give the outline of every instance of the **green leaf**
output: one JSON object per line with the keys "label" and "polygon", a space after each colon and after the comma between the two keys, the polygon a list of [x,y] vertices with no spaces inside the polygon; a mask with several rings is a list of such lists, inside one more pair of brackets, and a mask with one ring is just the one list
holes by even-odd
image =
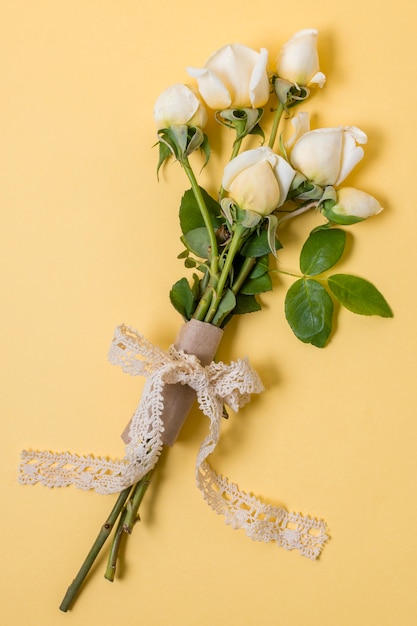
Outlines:
{"label": "green leaf", "polygon": [[236,300],[235,296],[229,288],[225,293],[220,303],[216,313],[211,323],[216,326],[221,326],[222,322],[231,311],[235,308],[236,304]]}
{"label": "green leaf", "polygon": [[[263,230],[259,233],[255,231],[251,236],[250,236],[241,249],[240,254],[245,257],[259,257],[263,256],[267,254],[271,251],[268,238],[268,234],[267,230]],[[276,250],[282,249],[282,244],[277,240],[275,240],[275,246]]]}
{"label": "green leaf", "polygon": [[261,310],[261,306],[254,295],[248,295],[240,293],[236,295],[236,306],[233,312],[235,314],[245,314],[255,312]]}
{"label": "green leaf", "polygon": [[173,285],[169,294],[170,300],[175,309],[187,320],[190,320],[195,308],[195,304],[196,304],[193,292],[186,278],[182,278]]}
{"label": "green leaf", "polygon": [[365,315],[377,315],[383,317],[393,317],[393,312],[384,297],[374,285],[365,279],[355,276],[347,274],[337,274],[329,277],[328,282],[329,287],[336,298],[345,308],[355,313]]}
{"label": "green leaf", "polygon": [[298,280],[292,285],[287,294],[285,302],[285,314],[288,322],[294,333],[299,339],[305,343],[310,343],[317,347],[324,347],[330,335],[332,328],[333,304],[331,297],[323,286],[317,281],[313,279],[305,279],[303,278]]}
{"label": "green leaf", "polygon": [[265,255],[258,258],[258,259],[252,270],[247,278],[253,279],[257,278],[263,275],[269,271],[269,255]]}
{"label": "green leaf", "polygon": [[246,295],[253,295],[273,290],[272,289],[272,281],[270,276],[268,273],[264,273],[264,274],[256,278],[248,278],[245,282],[239,292]]}
{"label": "green leaf", "polygon": [[[180,225],[183,234],[187,233],[191,230],[201,227],[205,225],[204,221],[197,203],[192,189],[188,189],[184,194],[181,200],[179,213]],[[221,207],[204,189],[200,187],[201,192],[212,222],[215,229],[219,228],[223,221],[221,217]]]}
{"label": "green leaf", "polygon": [[334,266],[341,257],[345,248],[346,238],[346,234],[343,230],[337,229],[329,229],[327,230],[321,229],[310,234],[302,249],[300,257],[300,268],[304,275],[314,276],[323,272]]}
{"label": "green leaf", "polygon": [[187,248],[187,249],[200,258],[207,259],[209,258],[210,240],[209,235],[207,229],[203,226],[204,227],[199,227],[189,231],[180,238],[182,242]]}

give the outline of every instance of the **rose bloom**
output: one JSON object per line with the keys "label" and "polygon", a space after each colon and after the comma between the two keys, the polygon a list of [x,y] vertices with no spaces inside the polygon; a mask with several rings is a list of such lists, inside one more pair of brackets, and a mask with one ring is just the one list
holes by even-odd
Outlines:
{"label": "rose bloom", "polygon": [[366,219],[379,213],[383,210],[380,204],[374,197],[367,193],[351,187],[345,187],[337,190],[337,203],[328,210],[323,210],[323,214],[331,221],[338,223],[348,223]]}
{"label": "rose bloom", "polygon": [[243,152],[229,162],[225,168],[222,183],[223,188],[228,191],[231,198],[241,209],[252,211],[262,216],[267,216],[284,203],[286,199],[291,183],[296,173],[286,160],[276,154],[269,147],[261,147]]}
{"label": "rose bloom", "polygon": [[294,136],[286,145],[290,155],[290,161],[293,167],[303,174],[308,180],[320,186],[337,185],[341,183],[363,157],[365,151],[358,144],[364,144],[368,141],[366,134],[358,128],[351,126],[318,129],[309,131],[308,113],[299,113],[293,120],[296,131]]}
{"label": "rose bloom", "polygon": [[158,129],[167,128],[173,125],[185,125],[203,128],[207,122],[207,112],[204,105],[201,101],[198,94],[194,88],[180,83],[176,83],[164,90],[157,99],[154,106],[154,119]]}
{"label": "rose bloom", "polygon": [[261,107],[268,101],[270,89],[267,70],[268,54],[267,50],[263,48],[258,52],[240,44],[231,44],[221,48],[210,57],[202,69],[192,68],[187,68],[188,73],[197,80],[200,93],[207,105],[214,110],[221,110],[231,108],[256,108]]}
{"label": "rose bloom", "polygon": [[326,80],[325,75],[319,71],[319,61],[317,49],[317,40],[318,32],[314,29],[303,29],[295,34],[282,48],[277,58],[277,73],[279,77],[302,86],[317,84],[322,88]]}

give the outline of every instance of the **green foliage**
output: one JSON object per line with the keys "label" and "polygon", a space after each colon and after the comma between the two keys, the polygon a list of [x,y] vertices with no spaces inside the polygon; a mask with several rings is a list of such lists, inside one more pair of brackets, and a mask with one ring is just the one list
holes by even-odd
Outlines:
{"label": "green foliage", "polygon": [[185,320],[190,320],[195,309],[196,303],[196,293],[190,286],[186,278],[182,278],[174,284],[169,294],[170,300],[175,309],[180,313]]}
{"label": "green foliage", "polygon": [[245,282],[240,291],[243,295],[253,295],[273,290],[272,289],[272,281],[268,272],[262,275],[255,278],[249,277]]}
{"label": "green foliage", "polygon": [[326,343],[330,335],[332,327],[333,305],[333,301],[324,287],[316,279],[302,278],[294,283],[288,291],[285,302],[285,312],[286,318],[295,335],[304,343],[310,343],[315,346],[322,348]]}
{"label": "green foliage", "polygon": [[[193,190],[189,189],[184,194],[181,200],[179,212],[180,225],[182,233],[185,234],[194,229],[201,227],[205,225],[204,221],[197,203],[195,197]],[[200,191],[210,216],[214,228],[216,229],[220,227],[224,220],[221,216],[221,207],[204,189],[200,187]]]}
{"label": "green foliage", "polygon": [[228,288],[223,296],[216,313],[211,323],[220,327],[227,316],[232,312],[236,305],[236,299],[234,293]]}
{"label": "green foliage", "polygon": [[[240,254],[245,257],[258,257],[263,256],[267,254],[271,251],[269,238],[267,230],[261,230],[260,232],[256,231],[249,237],[241,249]],[[275,238],[275,249],[278,250],[282,248],[282,244]]]}
{"label": "green foliage", "polygon": [[188,250],[200,258],[205,259],[209,259],[210,240],[208,232],[206,227],[202,226],[189,231],[181,237],[181,240],[184,244]]}
{"label": "green foliage", "polygon": [[254,295],[247,295],[240,293],[236,297],[236,305],[234,311],[233,309],[233,314],[245,314],[255,312],[261,310],[261,306]]}
{"label": "green foliage", "polygon": [[339,229],[332,229],[328,230],[319,230],[311,234],[303,246],[300,257],[300,268],[303,274],[311,276],[317,275],[322,273],[334,266],[341,257],[344,251],[346,240],[346,233]]}
{"label": "green foliage", "polygon": [[392,312],[386,300],[374,285],[365,279],[347,274],[335,274],[328,277],[310,278],[325,273],[336,264],[343,255],[346,241],[346,233],[340,229],[333,228],[329,224],[312,230],[300,253],[300,268],[304,276],[296,281],[288,291],[285,302],[285,312],[287,320],[296,336],[302,341],[323,348],[331,335],[334,304],[333,299],[352,312],[364,315],[378,315],[384,317],[392,317]]}
{"label": "green foliage", "polygon": [[392,310],[384,297],[374,285],[365,279],[355,276],[347,274],[337,274],[329,277],[328,284],[333,294],[340,303],[349,310],[355,313],[363,315],[375,315],[383,317],[393,317]]}

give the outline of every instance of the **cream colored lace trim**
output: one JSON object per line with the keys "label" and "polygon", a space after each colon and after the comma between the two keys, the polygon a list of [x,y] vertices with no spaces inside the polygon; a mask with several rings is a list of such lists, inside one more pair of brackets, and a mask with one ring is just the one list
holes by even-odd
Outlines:
{"label": "cream colored lace trim", "polygon": [[79,456],[74,454],[31,451],[23,451],[19,468],[19,481],[24,484],[40,483],[50,487],[73,485],[82,489],[93,489],[102,494],[117,493],[136,482],[155,466],[162,449],[162,435],[163,388],[165,384],[180,383],[192,387],[196,392],[200,409],[210,420],[210,432],[200,447],[196,464],[196,481],[205,499],[214,511],[225,516],[225,521],[235,529],[242,528],[253,540],[272,541],[287,549],[298,549],[302,555],[316,559],[327,539],[325,522],[294,513],[289,513],[283,508],[265,504],[253,496],[239,490],[238,486],[215,473],[207,462],[207,458],[217,445],[220,435],[220,427],[224,403],[235,412],[249,401],[251,394],[264,391],[259,378],[246,359],[226,364],[213,362],[204,368],[196,357],[177,350],[172,345],[166,353],[153,345],[135,330],[124,325],[117,328],[109,353],[109,362],[121,366],[124,372],[146,377],[141,400],[131,421],[128,443],[123,461],[112,461],[101,457]]}

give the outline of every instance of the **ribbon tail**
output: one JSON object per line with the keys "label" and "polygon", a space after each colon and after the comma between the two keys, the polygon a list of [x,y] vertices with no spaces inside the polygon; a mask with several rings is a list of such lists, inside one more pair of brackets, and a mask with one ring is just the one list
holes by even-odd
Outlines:
{"label": "ribbon tail", "polygon": [[296,549],[302,555],[314,560],[319,556],[328,537],[326,533],[326,525],[324,521],[315,519],[296,513],[291,513],[281,507],[266,504],[255,497],[240,490],[238,486],[219,475],[204,461],[198,468],[197,484],[209,506],[217,513],[225,517],[225,522],[235,529],[243,529],[248,537],[253,540],[266,542],[276,541],[277,545],[288,550]]}
{"label": "ribbon tail", "polygon": [[216,447],[220,437],[220,425],[222,409],[222,402],[200,394],[199,399],[200,407],[210,419],[210,432],[200,448],[196,464],[196,483],[206,501],[215,512],[224,516],[225,522],[235,529],[243,529],[248,537],[254,540],[266,542],[275,541],[277,545],[289,550],[297,549],[302,555],[314,560],[319,556],[327,538],[325,522],[296,513],[291,513],[282,507],[266,504],[252,495],[240,490],[237,484],[230,483],[228,479],[217,474],[208,464],[207,459]]}
{"label": "ribbon tail", "polygon": [[63,487],[71,485],[83,490],[93,489],[100,494],[118,493],[139,480],[156,465],[163,446],[161,437],[164,427],[161,419],[163,382],[158,371],[147,378],[145,384],[141,400],[131,421],[130,442],[126,448],[126,455],[124,459],[116,461],[90,455],[81,456],[67,452],[59,453],[52,453],[48,451],[22,451],[18,479],[21,484],[40,484],[50,487]]}
{"label": "ribbon tail", "polygon": [[107,494],[121,491],[130,485],[131,474],[129,464],[124,461],[112,461],[102,457],[86,456],[81,456],[67,452],[57,453],[52,453],[48,451],[22,451],[18,479],[21,484],[34,484],[38,483],[48,487],[65,487],[71,485],[83,490],[95,489],[96,493]]}

